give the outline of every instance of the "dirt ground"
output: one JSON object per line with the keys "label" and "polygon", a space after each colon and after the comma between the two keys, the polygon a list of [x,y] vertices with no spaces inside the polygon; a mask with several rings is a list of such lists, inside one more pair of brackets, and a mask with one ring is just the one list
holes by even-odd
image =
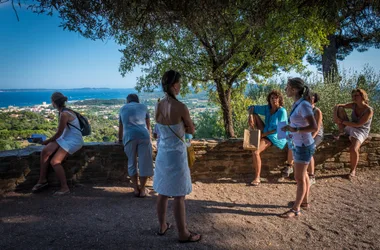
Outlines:
{"label": "dirt ground", "polygon": [[[186,201],[189,229],[203,234],[202,242],[182,244],[177,242],[176,230],[171,230],[164,236],[156,236],[157,222],[155,211],[156,194],[152,191],[151,196],[143,199],[132,197],[132,188],[121,184],[74,186],[72,194],[64,197],[52,197],[53,187],[39,194],[21,193],[9,193],[0,199],[0,249],[180,249],[380,249],[380,170],[360,170],[357,179],[351,182],[343,177],[342,172],[330,173],[318,176],[316,185],[312,186],[312,208],[297,219],[283,219],[276,216],[288,209],[288,203],[294,199],[296,186],[292,181],[277,182],[273,181],[263,183],[258,187],[247,186],[244,180],[225,179],[208,183],[200,182],[193,183],[193,191]],[[172,211],[172,201],[169,201],[168,221],[174,223]]]}

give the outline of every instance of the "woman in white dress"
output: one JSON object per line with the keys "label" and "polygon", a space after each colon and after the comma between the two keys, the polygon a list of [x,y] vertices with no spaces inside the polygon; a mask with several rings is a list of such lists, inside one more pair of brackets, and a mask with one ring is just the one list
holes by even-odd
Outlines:
{"label": "woman in white dress", "polygon": [[[40,175],[38,183],[33,187],[32,191],[36,192],[48,186],[47,177],[47,172],[49,164],[52,166],[60,182],[61,186],[60,190],[53,194],[57,196],[69,194],[70,192],[67,182],[64,169],[61,164],[67,155],[68,154],[72,154],[79,150],[83,145],[82,132],[75,128],[80,128],[79,121],[74,112],[66,108],[65,105],[67,98],[61,92],[54,92],[51,97],[52,106],[59,111],[59,123],[57,131],[53,137],[42,142],[43,145],[46,145],[41,152],[40,159]],[[69,127],[69,124],[74,125]],[[51,160],[49,161],[50,156]]]}
{"label": "woman in white dress", "polygon": [[168,197],[174,197],[174,214],[178,230],[179,242],[183,243],[188,242],[196,242],[201,239],[201,235],[189,231],[186,224],[185,196],[192,192],[190,171],[188,166],[187,155],[187,149],[184,140],[185,133],[193,134],[195,129],[188,110],[185,104],[177,100],[176,95],[180,94],[181,82],[181,75],[173,69],[165,73],[162,78],[162,87],[166,95],[157,105],[155,117],[160,138],[160,145],[156,159],[156,163],[153,187],[158,194],[157,205],[157,211],[159,223],[159,228],[158,235],[164,235],[167,230],[171,228],[171,224],[166,222],[166,214],[168,201]]}

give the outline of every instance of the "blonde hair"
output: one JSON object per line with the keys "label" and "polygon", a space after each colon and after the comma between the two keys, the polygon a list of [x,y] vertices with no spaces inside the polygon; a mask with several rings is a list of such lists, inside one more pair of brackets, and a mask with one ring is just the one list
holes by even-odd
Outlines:
{"label": "blonde hair", "polygon": [[61,93],[59,92],[54,92],[51,97],[52,102],[54,102],[58,108],[65,107],[65,104],[68,99],[68,98]]}
{"label": "blonde hair", "polygon": [[352,90],[351,94],[357,93],[356,92],[360,94],[366,104],[370,103],[369,102],[369,100],[368,95],[364,89],[357,88],[357,89]]}

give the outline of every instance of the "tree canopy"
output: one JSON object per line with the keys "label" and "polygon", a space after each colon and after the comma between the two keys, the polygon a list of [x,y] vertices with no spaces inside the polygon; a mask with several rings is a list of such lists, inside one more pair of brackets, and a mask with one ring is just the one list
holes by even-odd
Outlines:
{"label": "tree canopy", "polygon": [[326,13],[326,17],[331,23],[335,25],[335,29],[334,33],[328,36],[329,43],[324,47],[322,55],[319,51],[315,51],[309,54],[307,59],[309,63],[315,65],[322,71],[324,76],[333,76],[338,73],[337,60],[343,60],[355,49],[360,52],[363,52],[367,50],[371,47],[380,48],[380,1],[376,0],[360,0],[342,1],[340,0],[335,2]]}
{"label": "tree canopy", "polygon": [[123,47],[120,68],[122,76],[131,71],[136,66],[142,66],[144,75],[138,79],[136,89],[150,91],[159,85],[162,74],[169,69],[175,69],[183,74],[183,93],[188,92],[190,86],[197,90],[201,89],[216,93],[223,115],[225,132],[228,137],[234,137],[231,101],[234,95],[239,96],[249,81],[270,76],[282,69],[303,69],[302,59],[308,49],[321,50],[323,45],[327,44],[327,35],[335,31],[318,7],[322,6],[327,1],[287,0],[245,0],[235,1],[201,0],[187,1],[183,0],[157,1],[119,1],[103,0],[95,1],[73,0],[66,1],[46,0],[39,0],[29,8],[38,13],[53,14],[55,10],[62,20],[62,28],[78,32],[89,39],[113,39]]}

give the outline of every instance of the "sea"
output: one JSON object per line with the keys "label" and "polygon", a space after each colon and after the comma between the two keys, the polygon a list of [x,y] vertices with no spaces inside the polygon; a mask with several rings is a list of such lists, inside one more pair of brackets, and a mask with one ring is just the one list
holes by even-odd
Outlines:
{"label": "sea", "polygon": [[45,101],[47,105],[51,103],[50,97],[54,92],[58,91],[68,97],[68,101],[71,102],[83,100],[96,99],[126,99],[127,95],[133,93],[137,93],[136,89],[130,88],[120,89],[98,88],[82,88],[80,89],[29,89],[19,90],[21,89],[14,90],[8,89],[4,90],[0,90],[0,108],[6,108],[10,106],[24,107],[27,106],[41,105]]}

